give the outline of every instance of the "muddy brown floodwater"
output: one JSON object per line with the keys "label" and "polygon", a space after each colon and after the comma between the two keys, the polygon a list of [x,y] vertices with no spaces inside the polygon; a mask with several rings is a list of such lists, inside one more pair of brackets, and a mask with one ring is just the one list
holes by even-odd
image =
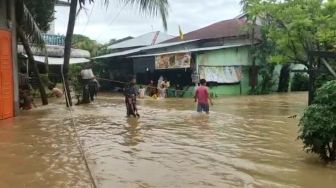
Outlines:
{"label": "muddy brown floodwater", "polygon": [[[302,143],[296,140],[298,119],[289,119],[288,117],[296,114],[301,115],[306,105],[307,97],[306,93],[294,93],[264,96],[227,97],[215,100],[215,106],[211,107],[211,116],[199,115],[195,112],[195,105],[191,99],[140,100],[139,105],[141,116],[138,120],[125,118],[125,108],[121,97],[108,95],[99,96],[98,101],[91,105],[74,107],[74,114],[76,118],[79,137],[86,153],[91,170],[99,188],[156,188],[259,187],[294,187],[313,188],[318,187],[331,188],[336,187],[336,166],[321,163],[315,155],[302,152]],[[53,104],[23,113],[17,118],[0,122],[0,187],[30,187],[34,188],[57,187],[92,187],[91,182],[76,144],[76,139],[72,128],[69,114],[59,100]]]}

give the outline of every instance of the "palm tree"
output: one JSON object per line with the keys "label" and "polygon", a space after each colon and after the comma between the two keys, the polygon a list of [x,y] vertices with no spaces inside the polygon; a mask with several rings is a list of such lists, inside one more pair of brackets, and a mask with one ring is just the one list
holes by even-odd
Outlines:
{"label": "palm tree", "polygon": [[[66,99],[67,105],[73,106],[72,105],[70,94],[68,78],[69,64],[71,50],[71,44],[75,23],[78,4],[79,4],[81,9],[86,3],[94,3],[94,0],[68,0],[70,3],[70,11],[69,15],[68,26],[65,41],[64,56],[64,60],[63,71],[66,93]],[[167,26],[167,22],[166,19],[168,15],[168,0],[118,0],[121,2],[133,6],[137,6],[140,12],[149,14],[155,16],[160,15],[162,19],[163,25],[166,30]],[[106,6],[109,4],[110,0],[103,0]]]}
{"label": "palm tree", "polygon": [[[42,102],[43,105],[47,105],[48,101],[44,86],[43,85],[39,72],[37,64],[34,59],[34,57],[31,49],[29,44],[29,40],[34,42],[40,50],[43,50],[46,56],[47,56],[47,53],[44,41],[41,32],[36,23],[33,17],[26,6],[22,0],[18,0],[17,2],[16,0],[16,8],[17,16],[16,14],[17,29],[17,33],[20,40],[27,54],[29,63],[33,64],[33,68],[36,75]],[[45,65],[47,69],[47,65],[48,67],[47,60],[49,58],[46,57],[46,63]]]}

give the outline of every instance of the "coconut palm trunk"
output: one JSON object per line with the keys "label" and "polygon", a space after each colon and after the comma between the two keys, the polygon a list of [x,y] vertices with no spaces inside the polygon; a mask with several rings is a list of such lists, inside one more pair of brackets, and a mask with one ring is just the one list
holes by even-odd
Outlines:
{"label": "coconut palm trunk", "polygon": [[29,43],[24,32],[20,26],[18,24],[17,29],[17,33],[28,57],[28,59],[29,63],[33,64],[33,68],[35,73],[36,73],[39,89],[41,97],[42,103],[43,105],[47,105],[48,104],[48,100],[45,89],[42,82],[39,72],[37,64],[35,60],[34,59],[33,53],[29,45]]}
{"label": "coconut palm trunk", "polygon": [[68,73],[69,71],[69,67],[71,52],[71,46],[72,38],[74,30],[76,18],[76,14],[78,2],[78,0],[71,0],[70,6],[70,10],[68,24],[67,31],[65,39],[64,58],[63,72],[65,89],[66,93],[66,102],[67,106],[72,106],[72,102],[71,97],[69,83],[68,79],[69,77]]}

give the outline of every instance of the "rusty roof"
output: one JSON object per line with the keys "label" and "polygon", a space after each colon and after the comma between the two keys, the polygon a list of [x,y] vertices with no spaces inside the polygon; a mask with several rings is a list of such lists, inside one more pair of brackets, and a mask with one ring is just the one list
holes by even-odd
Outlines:
{"label": "rusty roof", "polygon": [[[188,41],[186,40],[205,39],[223,38],[234,37],[244,36],[248,35],[248,32],[247,23],[245,19],[233,18],[235,19],[226,20],[218,22],[200,29],[184,34],[184,39],[182,40]],[[175,38],[164,41],[164,43],[181,41],[180,37],[175,37]]]}

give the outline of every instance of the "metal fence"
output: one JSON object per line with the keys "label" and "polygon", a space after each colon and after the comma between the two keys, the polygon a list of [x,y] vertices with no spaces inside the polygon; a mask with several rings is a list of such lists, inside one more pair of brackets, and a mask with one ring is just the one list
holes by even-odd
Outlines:
{"label": "metal fence", "polygon": [[65,36],[59,35],[44,34],[42,35],[44,40],[47,45],[55,45],[64,46]]}

